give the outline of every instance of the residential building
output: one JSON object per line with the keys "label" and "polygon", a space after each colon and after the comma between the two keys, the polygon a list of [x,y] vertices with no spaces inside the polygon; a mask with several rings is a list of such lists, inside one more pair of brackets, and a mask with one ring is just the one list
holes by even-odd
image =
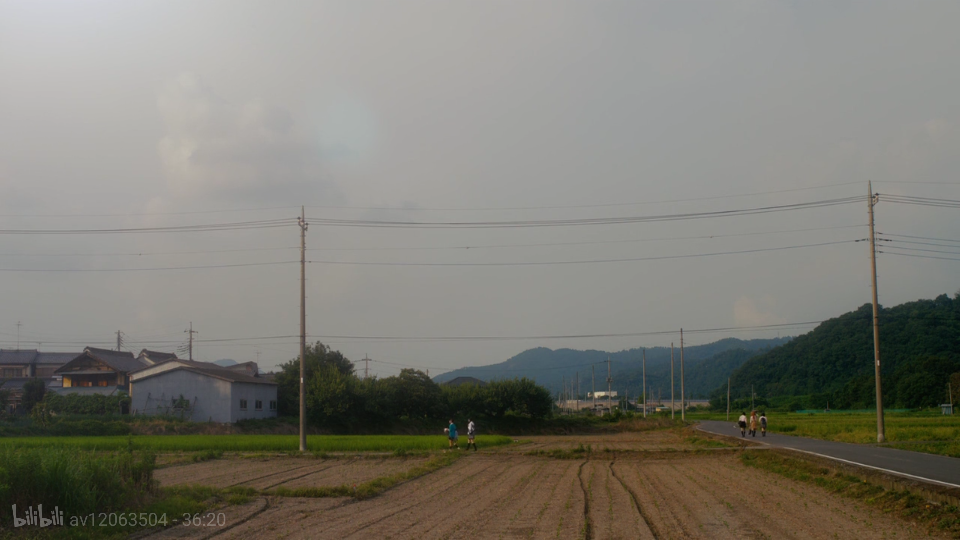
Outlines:
{"label": "residential building", "polygon": [[255,364],[247,363],[227,368],[210,363],[177,359],[173,359],[139,369],[130,373],[132,406],[131,414],[156,415],[177,414],[187,420],[232,423],[245,419],[273,418],[277,416],[277,385],[272,381],[260,376]]}
{"label": "residential building", "polygon": [[91,389],[81,392],[88,393],[99,393],[110,394],[117,390],[130,392],[128,373],[149,365],[149,360],[133,356],[131,352],[102,349],[91,347],[86,347],[83,352],[55,371],[56,375],[62,376],[62,393],[70,393],[74,391],[69,389]]}

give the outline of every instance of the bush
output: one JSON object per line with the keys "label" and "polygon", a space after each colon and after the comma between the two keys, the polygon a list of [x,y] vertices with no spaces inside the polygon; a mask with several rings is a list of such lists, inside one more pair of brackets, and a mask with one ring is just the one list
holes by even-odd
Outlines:
{"label": "bush", "polygon": [[129,452],[106,454],[62,448],[24,448],[2,447],[0,451],[0,507],[9,508],[15,504],[20,509],[43,504],[45,508],[57,507],[66,515],[81,515],[96,512],[107,512],[131,508],[143,501],[144,497],[154,490],[152,476],[155,465],[155,456],[151,453],[136,455]]}

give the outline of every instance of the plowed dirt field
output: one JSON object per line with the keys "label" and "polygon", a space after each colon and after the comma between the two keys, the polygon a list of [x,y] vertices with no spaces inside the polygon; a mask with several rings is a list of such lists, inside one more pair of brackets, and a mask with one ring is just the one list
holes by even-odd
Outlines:
{"label": "plowed dirt field", "polygon": [[[743,465],[734,451],[684,452],[682,437],[665,432],[592,437],[542,437],[529,444],[487,452],[468,453],[449,466],[398,485],[370,499],[262,497],[242,507],[229,507],[228,526],[201,531],[182,528],[159,532],[157,538],[413,538],[587,538],[927,538],[927,531],[851,500],[832,495],[826,490]],[[166,482],[209,483],[216,486],[241,485],[263,488],[273,485],[314,485],[340,467],[336,482],[342,484],[415,467],[420,461],[401,458],[329,460],[278,458],[265,461],[225,460],[166,469],[157,474]],[[580,444],[593,444],[594,453],[572,459],[527,455],[530,450],[570,449]],[[659,450],[677,445],[674,452],[596,453],[603,448]]]}

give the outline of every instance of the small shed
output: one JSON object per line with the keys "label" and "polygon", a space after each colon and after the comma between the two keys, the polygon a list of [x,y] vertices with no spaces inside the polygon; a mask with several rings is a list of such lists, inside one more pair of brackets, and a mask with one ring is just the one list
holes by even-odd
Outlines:
{"label": "small shed", "polygon": [[940,405],[942,412],[943,415],[952,415],[953,413],[953,405],[951,404],[942,404]]}

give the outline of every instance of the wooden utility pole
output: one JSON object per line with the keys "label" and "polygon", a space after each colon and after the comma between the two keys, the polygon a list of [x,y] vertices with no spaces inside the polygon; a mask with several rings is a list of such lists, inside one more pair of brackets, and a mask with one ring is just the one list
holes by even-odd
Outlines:
{"label": "wooden utility pole", "polygon": [[877,283],[876,256],[874,218],[874,207],[878,200],[878,196],[875,196],[872,190],[872,183],[868,181],[868,202],[870,258],[871,262],[872,294],[873,322],[876,392],[877,418],[877,437],[878,443],[883,443],[885,439],[884,418],[883,414],[882,397],[879,331],[879,313]]}
{"label": "wooden utility pole", "polygon": [[730,379],[728,376],[728,383],[727,404],[727,421],[729,421],[730,411]]}
{"label": "wooden utility pole", "polygon": [[608,366],[608,375],[607,379],[608,387],[607,395],[608,399],[608,410],[612,415],[612,383],[610,361],[608,356],[607,364]]}
{"label": "wooden utility pole", "polygon": [[675,385],[674,380],[674,345],[671,341],[671,419],[675,419],[675,411],[674,388]]}
{"label": "wooden utility pole", "polygon": [[592,389],[593,411],[594,415],[596,411],[596,397],[595,392],[596,394],[595,385],[595,364],[591,366],[592,368]]}
{"label": "wooden utility pole", "polygon": [[299,442],[300,452],[307,452],[306,429],[305,379],[306,325],[305,296],[305,264],[306,234],[308,227],[305,217],[305,211],[303,205],[301,209],[302,213],[298,220],[298,224],[301,229],[301,276],[300,299],[300,384],[299,399],[300,403]]}
{"label": "wooden utility pole", "polygon": [[579,397],[580,393],[579,380],[579,372],[576,372],[576,396],[575,400],[576,408],[576,413],[579,413]]}
{"label": "wooden utility pole", "polygon": [[[189,324],[189,329],[184,331],[184,332],[189,334],[188,345],[188,356],[189,360],[193,361],[193,335],[199,332],[192,329],[192,321]],[[118,351],[119,349],[119,335],[118,337]]]}
{"label": "wooden utility pole", "polygon": [[645,419],[647,415],[646,396],[646,386],[645,363],[645,348],[642,351],[642,362],[643,382],[643,386],[644,390],[643,395],[643,416]]}
{"label": "wooden utility pole", "polygon": [[684,358],[684,348],[683,331],[681,327],[680,334],[681,362],[681,419],[685,422],[685,391]]}

